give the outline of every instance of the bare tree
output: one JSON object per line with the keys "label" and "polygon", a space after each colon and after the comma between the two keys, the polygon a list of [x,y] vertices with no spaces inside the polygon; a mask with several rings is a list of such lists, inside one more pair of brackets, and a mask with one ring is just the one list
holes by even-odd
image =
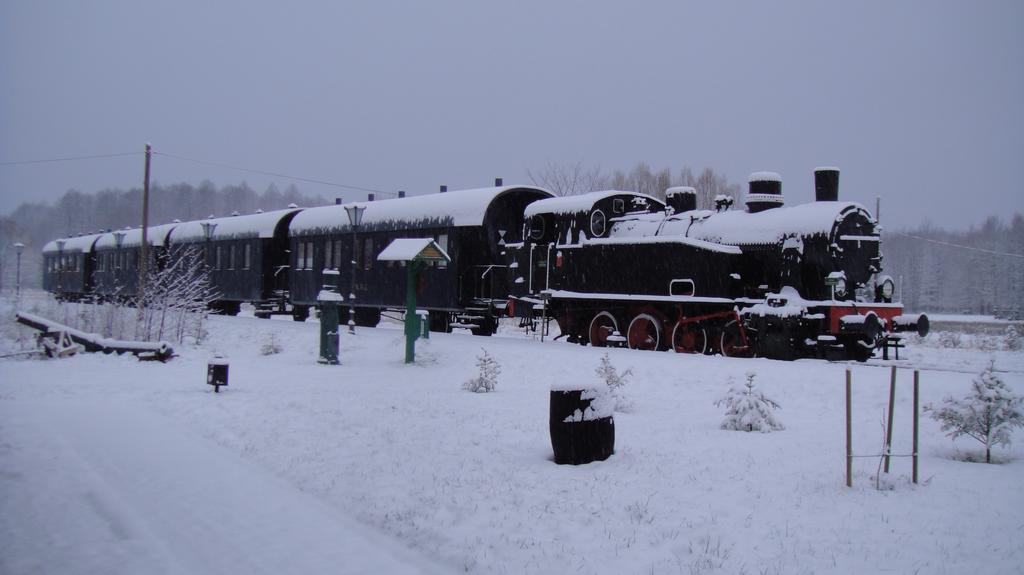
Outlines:
{"label": "bare tree", "polygon": [[605,188],[605,179],[602,175],[600,167],[585,167],[580,161],[570,165],[558,165],[549,161],[538,171],[527,170],[527,174],[533,184],[544,188],[559,196],[576,195]]}

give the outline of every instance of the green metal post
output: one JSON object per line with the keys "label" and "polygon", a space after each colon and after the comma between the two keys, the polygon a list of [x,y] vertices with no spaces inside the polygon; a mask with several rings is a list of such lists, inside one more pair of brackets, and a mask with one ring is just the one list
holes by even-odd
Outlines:
{"label": "green metal post", "polygon": [[330,365],[337,365],[339,361],[339,305],[343,299],[338,292],[338,272],[334,270],[324,270],[324,277],[325,283],[317,298],[320,314],[320,351],[318,362]]}
{"label": "green metal post", "polygon": [[405,328],[406,344],[405,363],[413,363],[415,359],[415,342],[418,337],[420,328],[418,315],[416,313],[416,281],[419,268],[419,263],[415,261],[408,261],[406,267],[407,271],[406,278],[407,285],[406,294],[406,301]]}

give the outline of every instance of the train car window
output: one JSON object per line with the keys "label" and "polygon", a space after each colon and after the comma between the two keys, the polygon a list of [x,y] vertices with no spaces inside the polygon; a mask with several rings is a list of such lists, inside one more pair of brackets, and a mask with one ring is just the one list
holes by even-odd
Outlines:
{"label": "train car window", "polygon": [[138,269],[139,265],[140,257],[140,252],[135,252],[133,255],[134,266],[133,267],[134,269]]}
{"label": "train car window", "polygon": [[236,246],[234,245],[229,246],[228,263],[228,269],[235,269],[236,265]]}
{"label": "train car window", "polygon": [[332,269],[333,257],[333,242],[330,240],[325,241],[324,258],[324,269]]}
{"label": "train car window", "polygon": [[364,254],[364,270],[371,270],[373,267],[374,243],[372,238],[365,238],[363,256]]}
{"label": "train car window", "polygon": [[242,269],[247,270],[251,269],[251,245],[246,243],[243,247],[243,260]]}
{"label": "train car window", "polygon": [[334,240],[334,256],[333,269],[340,269],[341,265],[342,240]]}
{"label": "train car window", "polygon": [[215,260],[215,264],[214,269],[222,269],[222,246],[217,246],[216,249]]}
{"label": "train car window", "polygon": [[624,213],[625,208],[624,207],[624,200],[620,198],[613,199],[613,206],[612,211],[616,214],[620,214]]}
{"label": "train car window", "polygon": [[538,215],[531,218],[530,221],[529,238],[535,241],[539,241],[544,237],[546,229],[546,222],[543,216]]}
{"label": "train car window", "polygon": [[591,233],[593,237],[599,237],[603,236],[606,230],[606,218],[604,213],[599,209],[595,209],[591,215],[590,224]]}
{"label": "train car window", "polygon": [[314,243],[311,241],[306,243],[306,255],[305,262],[306,262],[305,269],[313,269],[315,264],[314,257]]}

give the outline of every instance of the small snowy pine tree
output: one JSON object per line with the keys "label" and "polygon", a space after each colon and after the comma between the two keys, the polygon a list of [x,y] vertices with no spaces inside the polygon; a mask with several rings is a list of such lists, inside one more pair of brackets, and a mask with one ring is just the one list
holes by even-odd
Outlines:
{"label": "small snowy pine tree", "polygon": [[732,386],[725,396],[715,402],[715,406],[726,405],[726,415],[721,425],[722,429],[730,430],[770,432],[774,430],[783,430],[784,426],[774,414],[774,410],[780,408],[779,404],[754,388],[755,373],[750,372],[746,374],[747,381],[743,390]]}
{"label": "small snowy pine tree", "polygon": [[632,401],[626,396],[624,388],[632,372],[631,368],[626,370],[620,374],[615,366],[611,364],[609,356],[606,352],[601,358],[600,364],[596,370],[596,374],[604,381],[614,402],[614,411],[625,413],[632,411],[633,407]]}
{"label": "small snowy pine tree", "polygon": [[1022,347],[1022,340],[1020,332],[1016,326],[1012,325],[1007,327],[1004,336],[1004,344],[1006,349],[1010,351],[1019,351]]}
{"label": "small snowy pine tree", "polygon": [[479,376],[463,383],[463,388],[469,391],[478,393],[491,392],[495,390],[497,383],[498,376],[501,371],[500,365],[486,350],[482,348],[482,355],[477,357],[477,365],[479,369]]}
{"label": "small snowy pine tree", "polygon": [[931,412],[931,417],[941,423],[941,429],[954,440],[963,435],[970,436],[986,446],[986,463],[991,463],[991,447],[1002,444],[1009,445],[1013,427],[1024,427],[1024,397],[1014,395],[996,373],[993,362],[972,381],[971,393],[959,400],[947,396],[943,401],[945,406],[937,410],[930,404],[924,407],[926,412]]}
{"label": "small snowy pine tree", "polygon": [[278,354],[282,352],[283,348],[279,341],[274,333],[270,333],[268,338],[265,340],[260,349],[260,353],[265,356]]}

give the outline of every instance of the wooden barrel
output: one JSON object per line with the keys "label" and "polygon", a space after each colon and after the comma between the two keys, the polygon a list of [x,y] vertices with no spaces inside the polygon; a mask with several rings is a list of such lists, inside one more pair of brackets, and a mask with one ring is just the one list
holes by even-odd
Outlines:
{"label": "wooden barrel", "polygon": [[615,435],[614,421],[610,409],[596,409],[591,405],[601,392],[594,389],[567,389],[563,387],[551,390],[550,403],[550,435],[556,463],[578,465],[607,459],[613,452]]}

